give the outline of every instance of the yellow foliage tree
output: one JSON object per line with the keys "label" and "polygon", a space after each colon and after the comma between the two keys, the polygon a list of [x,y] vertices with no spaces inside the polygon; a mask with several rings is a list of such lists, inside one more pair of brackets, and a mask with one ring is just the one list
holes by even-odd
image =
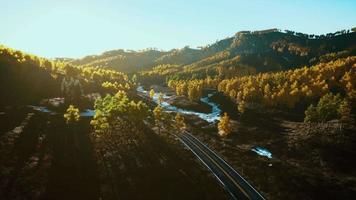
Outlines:
{"label": "yellow foliage tree", "polygon": [[175,125],[178,131],[179,130],[184,130],[186,127],[185,120],[183,116],[178,113],[177,113],[175,117]]}
{"label": "yellow foliage tree", "polygon": [[222,136],[226,136],[230,134],[232,130],[230,122],[230,119],[228,115],[226,114],[228,113],[224,113],[224,114],[223,118],[222,116],[219,123],[218,124],[219,135]]}
{"label": "yellow foliage tree", "polygon": [[[263,73],[222,80],[217,87],[219,91],[235,100],[239,103],[243,101],[252,105],[255,103],[270,107],[283,107],[293,109],[299,102],[310,102],[323,96],[328,93],[334,88],[341,89],[346,94],[352,103],[356,97],[356,56],[351,56],[326,63],[322,63],[309,67],[305,67],[281,72],[267,73]],[[236,97],[234,91],[236,91]]]}
{"label": "yellow foliage tree", "polygon": [[67,109],[65,114],[64,115],[65,120],[66,118],[66,123],[71,123],[79,121],[80,116],[79,113],[79,109],[74,107],[73,105],[69,105],[68,109]]}
{"label": "yellow foliage tree", "polygon": [[238,110],[242,115],[246,110],[246,102],[245,101],[241,101],[238,105]]}
{"label": "yellow foliage tree", "polygon": [[161,132],[161,123],[163,120],[164,119],[163,114],[163,110],[161,106],[159,104],[158,107],[157,105],[153,111],[153,113],[155,120],[155,121],[158,127],[159,135]]}
{"label": "yellow foliage tree", "polygon": [[154,99],[153,98],[155,94],[155,93],[154,89],[151,89],[149,93],[149,94],[150,99]]}

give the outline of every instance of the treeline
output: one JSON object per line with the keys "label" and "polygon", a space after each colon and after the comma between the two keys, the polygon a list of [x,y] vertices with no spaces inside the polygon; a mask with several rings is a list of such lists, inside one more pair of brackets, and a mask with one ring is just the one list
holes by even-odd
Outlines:
{"label": "treeline", "polygon": [[340,35],[348,34],[352,32],[355,32],[355,28],[351,28],[353,29],[345,29],[331,33],[319,35],[311,34],[306,34],[299,32],[297,32],[289,30],[285,30],[284,32],[290,35],[292,35],[306,38],[311,39],[318,39],[329,38],[334,37]]}
{"label": "treeline", "polygon": [[65,62],[50,60],[21,52],[4,46],[0,46],[0,80],[2,80],[2,84],[0,86],[2,93],[1,104],[4,105],[15,103],[27,103],[39,100],[40,99],[49,97],[60,96],[60,86],[63,76],[71,76],[77,78],[82,82],[86,89],[90,90],[101,86],[102,83],[106,81],[126,84],[128,81],[128,77],[123,73],[98,67],[93,67],[75,66]]}

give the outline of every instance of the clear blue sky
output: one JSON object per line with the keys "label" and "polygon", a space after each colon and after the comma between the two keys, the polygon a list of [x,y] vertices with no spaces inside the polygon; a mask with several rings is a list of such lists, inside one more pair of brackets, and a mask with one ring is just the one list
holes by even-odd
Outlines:
{"label": "clear blue sky", "polygon": [[0,44],[42,56],[49,57],[80,57],[90,54],[97,54],[107,50],[118,49],[131,49],[136,50],[151,47],[167,50],[174,48],[179,48],[189,45],[193,47],[209,44],[229,36],[240,30],[255,30],[273,28],[288,29],[306,33],[322,34],[350,28],[356,26],[356,0],[254,0],[214,0],[110,0],[0,0]]}

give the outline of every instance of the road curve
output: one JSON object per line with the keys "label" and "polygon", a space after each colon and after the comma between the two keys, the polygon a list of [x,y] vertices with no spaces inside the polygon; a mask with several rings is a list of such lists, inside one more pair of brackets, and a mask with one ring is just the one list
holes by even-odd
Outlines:
{"label": "road curve", "polygon": [[216,177],[224,187],[229,193],[233,199],[241,199],[262,200],[266,199],[250,184],[236,171],[228,164],[221,157],[191,134],[187,132],[185,132],[177,136],[183,144],[189,148],[204,165],[210,169],[210,170]]}

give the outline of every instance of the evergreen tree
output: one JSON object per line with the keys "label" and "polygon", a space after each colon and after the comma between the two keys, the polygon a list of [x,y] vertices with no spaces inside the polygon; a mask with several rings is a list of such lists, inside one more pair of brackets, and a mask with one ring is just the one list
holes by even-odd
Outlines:
{"label": "evergreen tree", "polygon": [[315,106],[311,104],[307,109],[306,108],[304,122],[316,122],[320,119],[319,118],[318,112]]}
{"label": "evergreen tree", "polygon": [[342,123],[346,123],[346,124],[350,122],[351,120],[351,106],[348,100],[346,99],[344,99],[341,103],[338,111],[340,116],[340,120]]}

